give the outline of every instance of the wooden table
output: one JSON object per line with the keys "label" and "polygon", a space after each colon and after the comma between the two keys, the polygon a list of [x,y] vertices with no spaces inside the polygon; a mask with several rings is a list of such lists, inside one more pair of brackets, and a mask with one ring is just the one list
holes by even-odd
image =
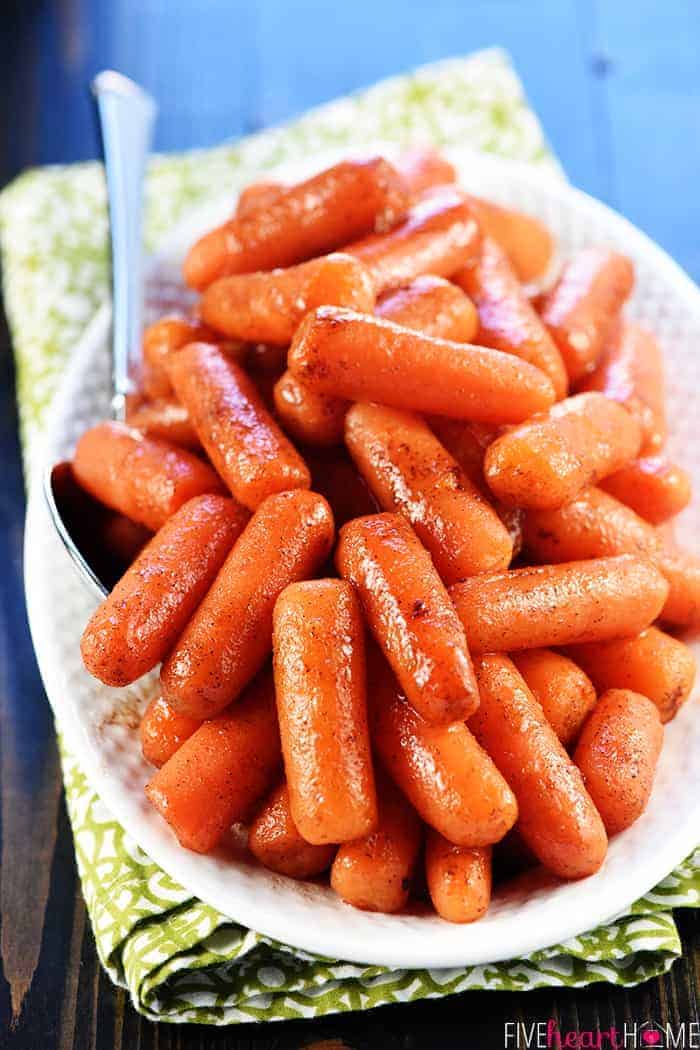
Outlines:
{"label": "wooden table", "polygon": [[[700,182],[700,10],[696,0],[435,0],[427,6],[400,0],[330,3],[324,0],[66,0],[5,0],[1,15],[0,184],[29,164],[70,161],[94,155],[97,149],[84,85],[99,68],[111,65],[142,81],[163,102],[156,147],[169,150],[210,144],[278,122],[316,103],[418,64],[499,42],[511,53],[551,141],[573,182],[618,208],[663,245],[698,280],[700,276],[697,187]],[[686,954],[669,975],[625,993],[602,984],[580,992],[482,993],[322,1021],[223,1029],[156,1026],[142,1020],[101,971],[76,877],[71,836],[63,803],[51,718],[33,657],[24,611],[21,577],[23,499],[9,339],[3,329],[0,350],[0,531],[4,556],[0,576],[0,957],[0,1046],[13,1050],[177,1048],[286,1048],[311,1046],[421,1050],[502,1047],[505,1021],[537,1022],[554,1016],[562,1030],[582,1031],[650,1020],[675,1024],[699,1020],[700,917],[697,912],[678,914]]]}

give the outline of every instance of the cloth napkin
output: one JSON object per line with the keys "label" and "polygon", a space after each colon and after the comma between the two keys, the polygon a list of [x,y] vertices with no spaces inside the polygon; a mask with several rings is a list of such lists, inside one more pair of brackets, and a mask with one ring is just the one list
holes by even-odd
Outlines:
{"label": "cloth napkin", "polygon": [[[105,808],[70,753],[62,749],[65,790],[82,887],[101,960],[113,981],[128,988],[135,1008],[153,1020],[218,1024],[311,1017],[451,994],[471,989],[520,990],[551,986],[582,986],[599,980],[629,986],[666,971],[682,951],[671,908],[700,906],[700,849],[616,922],[526,958],[482,966],[430,971],[395,971],[316,957],[272,941],[227,919],[183,889],[147,857]],[[147,240],[151,249],[190,207],[238,189],[274,163],[305,157],[336,144],[356,148],[378,139],[408,143],[461,144],[536,165],[551,177],[562,176],[504,52],[491,50],[429,66],[316,109],[295,122],[216,149],[153,159],[148,175]],[[93,163],[29,171],[0,194],[0,231],[6,308],[13,334],[25,459],[29,466],[46,411],[69,354],[95,312],[108,296],[107,225],[104,183],[100,166]]]}

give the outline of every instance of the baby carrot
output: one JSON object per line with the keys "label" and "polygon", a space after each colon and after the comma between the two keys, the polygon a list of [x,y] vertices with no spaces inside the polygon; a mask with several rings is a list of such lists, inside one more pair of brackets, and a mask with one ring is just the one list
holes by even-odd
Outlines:
{"label": "baby carrot", "polygon": [[513,794],[494,764],[462,720],[441,726],[430,725],[413,708],[399,691],[397,684],[387,665],[378,655],[372,654],[368,690],[373,743],[386,769],[425,822],[454,844],[469,847],[486,846],[500,840],[512,827],[517,817],[517,805]]}
{"label": "baby carrot", "polygon": [[663,730],[657,708],[644,696],[629,690],[612,689],[602,695],[585,725],[574,755],[587,789],[594,801],[610,836],[625,830],[641,816],[648,803],[663,741]]}
{"label": "baby carrot", "polygon": [[376,825],[377,809],[366,710],[364,632],[359,603],[351,585],[342,580],[328,579],[291,584],[281,593],[275,606],[273,638],[274,672],[283,754],[293,820],[303,838],[316,845],[349,841],[370,833]]}
{"label": "baby carrot", "polygon": [[196,718],[210,718],[235,699],[246,684],[262,666],[271,648],[273,608],[278,596],[288,584],[307,577],[320,567],[330,551],[334,536],[333,519],[326,501],[320,495],[299,489],[269,497],[255,513],[230,553],[208,593],[192,617],[161,669],[162,694],[178,711]]}
{"label": "baby carrot", "polygon": [[408,192],[412,198],[416,199],[435,187],[450,184],[456,182],[456,172],[454,166],[437,151],[429,147],[416,147],[400,155],[395,165],[404,182]]}
{"label": "baby carrot", "polygon": [[80,486],[102,503],[155,532],[185,503],[196,495],[224,493],[224,486],[214,470],[191,452],[159,439],[146,437],[138,431],[118,422],[102,422],[85,432],[77,443],[73,461],[73,471]]}
{"label": "baby carrot", "polygon": [[287,347],[304,315],[310,310],[322,305],[344,306],[368,313],[373,310],[375,297],[372,279],[369,272],[359,260],[347,254],[334,253],[285,269],[234,275],[216,280],[204,291],[201,302],[202,317],[213,329],[235,339]]}
{"label": "baby carrot", "polygon": [[385,293],[377,303],[375,312],[377,316],[430,336],[457,342],[471,343],[475,338],[478,330],[478,314],[472,301],[458,286],[442,278],[429,273],[418,277],[406,285]]}
{"label": "baby carrot", "polygon": [[607,852],[607,838],[601,818],[585,789],[580,773],[567,754],[540,707],[508,656],[492,653],[478,658],[476,664],[481,701],[479,708],[469,721],[469,727],[511,786],[518,803],[518,829],[526,843],[544,866],[563,878],[580,878],[592,874],[600,868]]}
{"label": "baby carrot", "polygon": [[382,649],[410,703],[429,723],[442,724],[467,717],[479,703],[463,629],[430,557],[406,519],[395,514],[379,514],[349,521],[341,530],[336,555],[339,573],[356,586],[368,626]]}
{"label": "baby carrot", "polygon": [[638,422],[624,407],[598,393],[587,393],[568,398],[552,407],[546,417],[525,423],[496,439],[486,452],[484,466],[486,480],[495,494],[505,502],[519,506],[543,509],[559,507],[575,498],[583,488],[620,469],[637,455],[641,444],[641,432]]}
{"label": "baby carrot", "polygon": [[142,752],[146,761],[157,767],[161,767],[201,725],[200,721],[178,713],[160,696],[156,696],[150,702],[141,720],[139,730]]}
{"label": "baby carrot", "polygon": [[544,565],[473,577],[452,586],[450,594],[464,627],[471,649],[476,652],[510,651],[605,640],[637,634],[657,619],[668,593],[668,584],[662,575],[646,560],[629,555],[554,565]]}
{"label": "baby carrot", "polygon": [[99,524],[98,538],[101,547],[114,557],[119,565],[125,568],[130,565],[153,535],[152,531],[119,513],[105,510],[104,518]]}
{"label": "baby carrot", "polygon": [[690,477],[682,468],[663,455],[639,457],[601,481],[601,487],[649,522],[655,525],[662,524],[676,515],[688,505],[692,496]]}
{"label": "baby carrot", "polygon": [[253,382],[236,363],[226,358],[216,346],[196,342],[183,349],[173,358],[170,368],[172,382],[208,455],[238,501],[253,510],[268,496],[276,492],[310,487],[310,476],[305,463],[267,411]]}
{"label": "baby carrot", "polygon": [[[476,310],[467,296],[453,284],[438,277],[426,275],[417,278],[409,285],[389,293],[377,304],[376,315],[434,337],[467,342],[475,336],[478,325]],[[349,404],[344,400],[314,389],[288,370],[277,383],[274,393],[277,412],[285,428],[299,441],[315,445],[330,445],[342,442],[344,418]]]}
{"label": "baby carrot", "polygon": [[466,291],[477,307],[479,320],[478,343],[514,355],[541,369],[550,378],[558,400],[566,396],[568,385],[568,378],[561,354],[521,287],[518,277],[501,246],[492,237],[484,237],[479,252],[472,261],[453,277],[457,284]]}
{"label": "baby carrot", "polygon": [[426,838],[425,865],[428,888],[433,905],[438,915],[445,920],[456,923],[467,923],[475,921],[485,914],[490,903],[492,874],[491,847],[463,847],[454,845],[433,829],[429,827]]}
{"label": "baby carrot", "polygon": [[531,692],[542,708],[547,720],[563,745],[567,747],[576,740],[587,716],[595,705],[597,698],[595,689],[590,679],[579,666],[566,656],[548,649],[532,649],[512,654],[512,660]]}
{"label": "baby carrot", "polygon": [[408,199],[401,176],[382,157],[358,161],[344,161],[302,182],[287,188],[263,209],[255,209],[204,235],[190,250],[184,264],[185,281],[200,291],[220,277],[292,265],[333,250],[357,237],[390,228],[405,215]]}
{"label": "baby carrot", "polygon": [[380,318],[371,317],[336,307],[323,307],[307,315],[297,331],[289,353],[288,363],[292,372],[316,390],[353,400],[368,400],[409,410],[496,423],[521,421],[551,405],[555,397],[550,381],[540,370],[512,356],[489,349],[427,337]]}
{"label": "baby carrot", "polygon": [[386,234],[375,234],[347,246],[343,249],[363,262],[372,276],[377,294],[409,283],[422,274],[431,274],[449,278],[468,262],[477,251],[480,238],[479,230],[473,211],[460,192],[448,187],[424,198],[412,206],[403,222]]}
{"label": "baby carrot", "polygon": [[579,391],[598,391],[623,404],[636,415],[643,429],[644,439],[643,452],[648,453],[660,449],[664,443],[667,431],[665,410],[664,371],[660,348],[653,335],[638,325],[623,321],[615,326],[604,354],[593,372],[588,375],[578,387]]}
{"label": "baby carrot", "polygon": [[206,593],[248,518],[247,512],[229,499],[212,494],[191,499],[170,518],[143,550],[92,616],[82,635],[81,650],[84,665],[91,674],[107,684],[118,687],[129,684],[153,668],[167,655]]}
{"label": "baby carrot", "polygon": [[689,696],[695,679],[695,660],[692,650],[685,644],[655,627],[650,627],[634,637],[574,646],[567,650],[572,659],[587,673],[600,692],[617,689],[630,690],[648,697],[658,708],[662,723],[670,721]]}
{"label": "baby carrot", "polygon": [[631,509],[596,487],[584,490],[572,503],[554,510],[530,511],[524,516],[523,527],[524,542],[531,555],[546,564],[626,554],[644,554],[668,580],[669,593],[661,615],[664,620],[682,626],[692,626],[700,616],[700,561],[664,543],[654,528]]}
{"label": "baby carrot", "polygon": [[254,805],[268,789],[278,774],[281,754],[272,676],[266,671],[250,685],[241,699],[232,709],[202,724],[155,774],[146,787],[146,795],[151,803],[171,826],[182,846],[195,852],[208,853],[216,847],[233,824],[247,820]]}
{"label": "baby carrot", "polygon": [[181,403],[172,398],[164,398],[156,401],[143,402],[128,410],[127,421],[129,425],[147,436],[168,441],[175,445],[192,450],[201,449],[200,441],[191,423],[186,409]]}
{"label": "baby carrot", "polygon": [[496,512],[463,472],[457,462],[442,445],[420,417],[375,404],[357,403],[348,412],[345,427],[346,444],[358,468],[383,509],[399,513],[411,523],[418,537],[430,553],[443,581],[448,584],[476,573],[509,567],[512,554],[512,540]]}
{"label": "baby carrot", "polygon": [[608,249],[594,247],[581,250],[566,263],[554,287],[544,295],[540,304],[540,315],[553,337],[563,357],[571,383],[576,382],[595,367],[601,356],[621,310],[633,287],[634,271],[631,261],[626,257]]}
{"label": "baby carrot", "polygon": [[331,869],[331,887],[344,901],[362,910],[394,913],[402,909],[408,901],[412,877],[417,861],[422,840],[421,822],[410,804],[396,787],[384,776],[378,779],[378,824],[372,832],[354,841],[344,843],[338,850]]}
{"label": "baby carrot", "polygon": [[306,879],[319,874],[329,868],[335,853],[334,845],[314,845],[303,839],[293,821],[287,784],[283,779],[268,795],[250,826],[248,834],[248,847],[259,862],[265,867],[279,874],[298,879]]}
{"label": "baby carrot", "polygon": [[507,257],[519,281],[525,283],[531,282],[545,274],[550,264],[553,253],[553,242],[551,234],[545,225],[535,218],[525,213],[506,208],[484,199],[470,195],[468,198],[475,211],[482,230],[489,238],[496,242]]}

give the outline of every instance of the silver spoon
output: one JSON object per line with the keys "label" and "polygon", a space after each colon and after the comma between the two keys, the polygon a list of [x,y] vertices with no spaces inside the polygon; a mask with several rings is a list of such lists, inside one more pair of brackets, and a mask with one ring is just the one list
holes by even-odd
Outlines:
{"label": "silver spoon", "polygon": [[[142,255],[143,182],[157,107],[153,98],[134,82],[117,72],[106,70],[97,75],[91,85],[98,112],[105,166],[109,209],[112,273],[112,385],[111,414],[114,419],[124,421],[127,397],[134,391],[134,377],[137,373],[140,349],[143,303]],[[64,461],[47,468],[44,478],[44,492],[53,523],[83,581],[100,599],[104,598],[115,581],[115,573],[95,542],[94,530],[85,527],[89,516],[89,499],[77,486],[69,462]]]}

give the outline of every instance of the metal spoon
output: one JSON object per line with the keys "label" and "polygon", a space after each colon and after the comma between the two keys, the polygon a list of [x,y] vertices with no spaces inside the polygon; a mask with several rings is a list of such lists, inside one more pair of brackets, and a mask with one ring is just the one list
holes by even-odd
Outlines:
{"label": "metal spoon", "polygon": [[[153,98],[134,82],[117,72],[106,70],[97,75],[91,85],[98,112],[105,166],[109,209],[112,273],[112,387],[111,412],[114,419],[124,421],[127,396],[133,392],[140,347],[143,303],[142,249],[143,182],[157,107]],[[95,541],[95,533],[86,524],[89,498],[79,490],[68,462],[64,461],[47,468],[44,478],[44,492],[53,523],[83,581],[102,600],[115,582],[115,574]]]}

